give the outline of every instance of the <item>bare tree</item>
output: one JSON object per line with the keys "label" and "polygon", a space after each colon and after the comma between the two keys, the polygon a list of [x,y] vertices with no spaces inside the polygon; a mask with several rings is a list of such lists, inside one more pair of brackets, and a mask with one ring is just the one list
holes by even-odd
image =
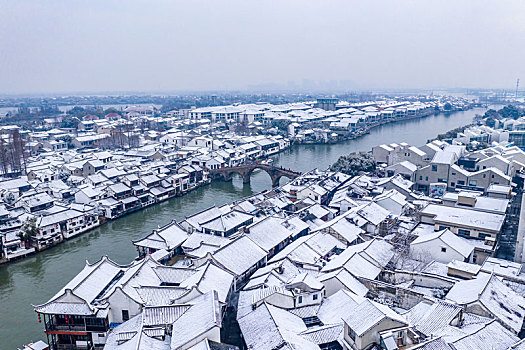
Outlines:
{"label": "bare tree", "polygon": [[132,133],[128,138],[128,143],[130,148],[137,148],[140,146],[139,135],[135,133]]}
{"label": "bare tree", "polygon": [[9,171],[9,162],[7,150],[4,139],[0,137],[0,168],[2,172],[5,176]]}
{"label": "bare tree", "polygon": [[21,170],[21,154],[19,151],[19,147],[15,144],[19,141],[15,141],[16,138],[15,133],[10,133],[9,135],[8,150],[7,148],[9,163],[9,167],[12,172],[17,172]]}
{"label": "bare tree", "polygon": [[18,130],[15,130],[12,135],[13,137],[13,141],[12,148],[14,148],[17,159],[17,164],[20,164],[19,170],[21,171],[23,169],[26,174],[27,165],[26,163],[28,156],[24,141]]}

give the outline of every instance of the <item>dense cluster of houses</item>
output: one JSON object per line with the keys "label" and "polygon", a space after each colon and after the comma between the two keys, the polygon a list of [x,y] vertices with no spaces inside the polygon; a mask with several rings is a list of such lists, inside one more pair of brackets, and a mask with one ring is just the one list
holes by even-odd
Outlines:
{"label": "dense cluster of houses", "polygon": [[291,123],[288,128],[289,137],[299,142],[312,143],[318,143],[335,142],[358,136],[367,132],[371,127],[400,120],[426,116],[443,110],[445,104],[449,103],[454,110],[460,110],[468,108],[468,103],[461,99],[437,99],[423,102],[417,101],[389,100],[374,101],[351,104],[344,102],[339,102],[327,111],[321,110],[317,108],[292,111],[285,116],[290,118]]}
{"label": "dense cluster of houses", "polygon": [[418,170],[427,167],[447,165],[451,174],[456,163],[447,164],[443,159],[458,160],[465,150],[434,143],[426,148],[414,149],[404,144],[381,147],[385,161],[416,155],[422,160],[411,175],[395,171],[386,177],[364,174],[353,177],[339,172],[312,170],[281,186],[220,207],[212,207],[161,227],[133,242],[139,255],[130,265],[119,265],[106,257],[86,265],[81,272],[44,304],[34,306],[35,310],[43,320],[49,344],[54,348],[154,349],[416,349],[524,349],[522,340],[525,315],[525,276],[521,264],[495,257],[513,194],[521,185],[509,180],[516,173],[502,174],[509,182],[490,176],[486,185],[469,188],[447,186],[440,197],[418,191]]}
{"label": "dense cluster of houses", "polygon": [[[2,145],[0,152],[0,167],[4,176],[0,183],[0,262],[8,261],[48,247],[98,226],[102,220],[115,218],[184,193],[209,182],[208,171],[231,166],[236,166],[273,155],[289,147],[291,142],[316,141],[326,142],[340,140],[355,132],[380,123],[421,116],[443,109],[464,109],[470,106],[461,98],[443,97],[405,98],[358,103],[350,103],[333,99],[278,105],[263,103],[198,108],[161,113],[152,106],[128,107],[118,113],[112,112],[103,116],[88,114],[80,118],[74,117],[76,128],[64,127],[64,119],[73,117],[64,115],[44,119],[43,128],[26,130],[14,125],[0,126],[0,138]],[[6,149],[16,149],[14,134],[23,141],[24,151],[9,153]]]}
{"label": "dense cluster of houses", "polygon": [[244,123],[249,130],[255,130],[265,127],[274,128],[267,131],[278,133],[277,126],[286,127],[287,136],[295,142],[310,143],[321,143],[336,142],[360,135],[372,127],[382,124],[410,118],[421,117],[444,110],[461,110],[469,108],[469,103],[462,98],[446,97],[426,97],[420,101],[416,98],[385,99],[374,101],[351,103],[334,99],[320,99],[312,101],[282,105],[260,104],[219,107],[207,107],[190,110],[188,115],[193,121],[210,120],[216,123],[224,123],[229,124]]}
{"label": "dense cluster of houses", "polygon": [[[8,261],[51,246],[94,228],[105,220],[114,219],[129,213],[185,193],[209,182],[208,172],[214,169],[235,166],[270,156],[289,147],[290,142],[282,136],[267,136],[263,135],[241,136],[234,133],[223,133],[220,138],[208,135],[199,130],[182,131],[178,129],[165,131],[157,140],[142,138],[139,147],[106,151],[91,147],[56,149],[54,145],[61,145],[66,130],[53,129],[45,132],[27,133],[27,147],[31,148],[36,143],[43,146],[28,157],[19,176],[0,181],[0,261]],[[22,237],[28,230],[27,224],[35,226],[28,237]]]}
{"label": "dense cluster of houses", "polygon": [[521,117],[517,119],[507,118],[493,120],[493,125],[487,121],[491,118],[486,117],[483,124],[479,125],[473,125],[458,133],[457,136],[450,140],[453,144],[465,145],[474,148],[481,147],[492,144],[494,142],[505,144],[511,143],[513,145],[521,148],[525,148],[525,118]]}
{"label": "dense cluster of houses", "polygon": [[430,194],[434,196],[442,195],[445,190],[453,191],[469,190],[478,191],[492,191],[502,186],[507,187],[511,185],[512,180],[525,166],[525,152],[519,147],[507,142],[493,142],[491,146],[473,151],[468,151],[466,145],[451,144],[437,139],[420,147],[414,146],[404,143],[375,146],[372,151],[373,155],[377,162],[383,164],[385,172],[390,176],[398,174],[415,183],[415,189],[426,194]]}

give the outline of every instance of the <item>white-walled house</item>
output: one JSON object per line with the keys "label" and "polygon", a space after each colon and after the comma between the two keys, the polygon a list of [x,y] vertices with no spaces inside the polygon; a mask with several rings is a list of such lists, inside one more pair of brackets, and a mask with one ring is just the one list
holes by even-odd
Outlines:
{"label": "white-walled house", "polygon": [[394,189],[392,189],[381,194],[374,198],[374,200],[377,204],[390,212],[395,215],[404,215],[412,206],[406,201],[406,197]]}
{"label": "white-walled house", "polygon": [[505,219],[505,215],[479,211],[468,208],[451,207],[433,204],[430,204],[420,212],[421,222],[434,225],[436,230],[442,230],[446,228],[450,229],[453,233],[468,238],[485,239],[489,237],[495,240],[502,229]]}
{"label": "white-walled house", "polygon": [[421,235],[410,244],[410,253],[411,257],[417,260],[421,260],[428,261],[432,260],[446,264],[447,264],[453,260],[468,262],[472,262],[472,254],[474,250],[474,246],[470,244],[464,239],[457,236],[448,229],[443,230],[432,233]]}
{"label": "white-walled house", "polygon": [[418,167],[414,164],[408,161],[401,161],[403,162],[396,163],[389,166],[385,168],[388,177],[392,176],[399,175],[398,174],[402,176],[406,179],[413,181],[415,178],[415,172],[417,171]]}
{"label": "white-walled house", "polygon": [[383,145],[376,146],[372,148],[372,154],[376,162],[388,164],[389,162],[389,156],[394,150],[394,148],[393,148],[388,145],[382,144]]}
{"label": "white-walled house", "polygon": [[343,348],[346,350],[356,350],[367,349],[371,344],[380,344],[380,332],[396,329],[400,334],[397,346],[403,345],[403,340],[406,344],[408,322],[401,316],[387,306],[365,299],[355,308],[354,312],[343,319],[344,323],[344,329]]}

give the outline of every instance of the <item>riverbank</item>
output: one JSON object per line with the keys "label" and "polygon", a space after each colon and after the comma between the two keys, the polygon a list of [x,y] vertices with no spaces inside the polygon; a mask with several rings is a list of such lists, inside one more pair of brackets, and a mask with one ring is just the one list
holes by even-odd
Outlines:
{"label": "riverbank", "polygon": [[170,196],[166,196],[153,202],[142,203],[138,206],[132,208],[121,212],[114,217],[109,218],[104,216],[99,216],[96,223],[93,224],[73,235],[70,236],[62,235],[59,240],[52,241],[54,242],[40,247],[34,245],[23,250],[19,249],[26,252],[16,254],[8,255],[8,258],[0,259],[0,265],[14,262],[18,260],[26,258],[34,254],[37,254],[61,244],[66,241],[83,235],[98,228],[111,221],[117,220],[138,211],[143,210],[154,205],[160,204],[170,199],[183,196],[201,187],[208,185],[212,181],[209,179],[190,186],[182,192],[177,192]]}
{"label": "riverbank", "polygon": [[[241,176],[235,176],[231,182],[218,181],[187,194],[130,214],[117,220],[111,221],[85,234],[66,241],[62,244],[24,259],[0,266],[0,313],[5,316],[0,318],[0,342],[2,349],[13,349],[30,340],[37,340],[43,338],[43,330],[31,305],[44,302],[52,296],[84,267],[86,259],[92,262],[98,260],[103,255],[107,255],[117,263],[127,264],[138,255],[131,241],[142,237],[154,229],[175,219],[179,221],[190,215],[214,205],[220,206],[271,188],[270,176],[264,171],[253,172],[250,183],[243,185]],[[272,157],[276,166],[280,165],[302,172],[310,170],[315,167],[325,169],[335,162],[342,154],[369,150],[377,144],[407,141],[415,145],[425,144],[427,140],[447,131],[472,122],[475,114],[483,114],[484,110],[475,108],[467,111],[457,112],[450,115],[441,114],[387,124],[374,128],[370,133],[357,139],[330,145],[295,145]]]}
{"label": "riverbank", "polygon": [[385,125],[410,120],[419,119],[434,115],[443,114],[449,114],[457,112],[470,110],[472,107],[462,110],[445,111],[437,110],[428,110],[412,115],[408,115],[375,122],[363,125],[351,132],[347,132],[333,131],[334,134],[337,134],[337,137],[328,137],[322,140],[312,140],[292,139],[293,143],[298,145],[319,144],[335,144],[356,139],[370,133],[372,129]]}

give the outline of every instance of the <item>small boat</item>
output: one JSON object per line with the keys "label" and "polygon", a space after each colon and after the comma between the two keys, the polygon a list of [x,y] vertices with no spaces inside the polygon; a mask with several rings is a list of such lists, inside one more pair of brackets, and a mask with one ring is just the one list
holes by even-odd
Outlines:
{"label": "small boat", "polygon": [[49,350],[49,345],[41,340],[37,342],[32,342],[26,345],[24,345],[23,349],[17,348],[20,350]]}

